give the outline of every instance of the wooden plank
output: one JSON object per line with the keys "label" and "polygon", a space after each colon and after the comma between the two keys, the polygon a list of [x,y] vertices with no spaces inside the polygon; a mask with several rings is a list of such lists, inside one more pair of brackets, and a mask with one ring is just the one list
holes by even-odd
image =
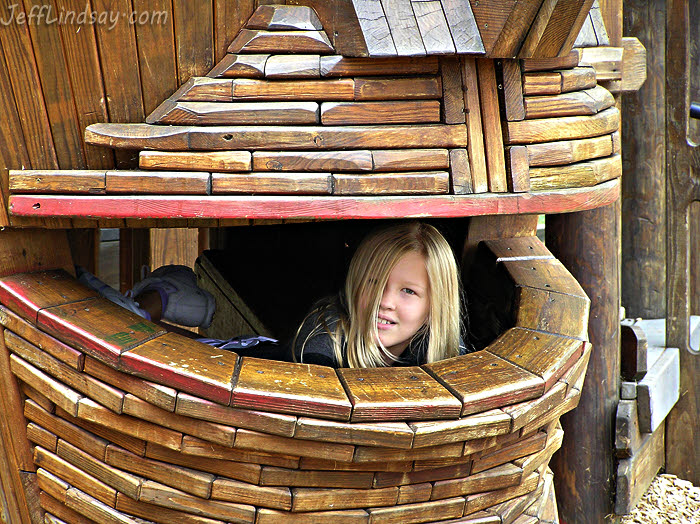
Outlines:
{"label": "wooden plank", "polygon": [[146,342],[121,355],[120,366],[126,371],[146,379],[154,381],[219,403],[228,404],[231,394],[232,386],[231,382],[238,359],[235,353],[220,350],[175,333],[168,333],[160,337]]}
{"label": "wooden plank", "polygon": [[42,491],[40,495],[41,506],[47,510],[46,516],[53,514],[58,520],[57,524],[71,523],[80,524],[91,524],[91,520],[66,506],[63,501],[59,501]]}
{"label": "wooden plank", "polygon": [[480,100],[477,68],[475,59],[470,57],[462,57],[462,82],[465,92],[464,96],[465,100],[466,121],[468,134],[468,142],[467,146],[471,167],[473,193],[481,193],[488,191],[488,177],[486,167],[486,154],[484,148],[484,141],[480,107]]}
{"label": "wooden plank", "polygon": [[528,192],[530,189],[530,180],[529,167],[528,150],[526,146],[507,146],[505,149],[506,173],[508,190],[512,192]]}
{"label": "wooden plank", "polygon": [[65,492],[69,489],[70,485],[66,482],[53,474],[42,468],[37,469],[37,482],[40,489],[44,492],[58,501],[63,501],[65,497]]}
{"label": "wooden plank", "polygon": [[[227,53],[206,75],[211,78],[263,78],[265,75],[265,65],[270,55],[268,54],[239,54]],[[228,40],[225,45],[228,46],[231,40]]]}
{"label": "wooden plank", "polygon": [[331,194],[333,189],[332,175],[328,173],[306,173],[302,172],[296,173],[291,172],[275,173],[262,172],[241,174],[227,173],[212,173],[211,194],[252,194],[311,195],[315,194],[324,195]]}
{"label": "wooden plank", "polygon": [[407,485],[399,487],[399,496],[396,504],[407,504],[419,502],[424,502],[429,500],[432,489],[432,483],[421,483],[423,484]]}
{"label": "wooden plank", "polygon": [[275,524],[283,520],[290,524],[304,524],[312,522],[315,524],[365,524],[369,522],[369,516],[366,511],[361,509],[355,510],[323,511],[304,513],[296,513],[282,512],[264,508],[260,508],[257,513],[256,524]]}
{"label": "wooden plank", "polygon": [[8,350],[50,375],[62,383],[74,390],[96,400],[106,407],[117,413],[121,413],[124,400],[124,393],[72,368],[44,352],[40,349],[10,332],[5,331],[5,343]]}
{"label": "wooden plank", "polygon": [[[498,57],[509,58],[516,57],[542,5],[542,0],[533,0],[535,1],[520,2],[516,3],[510,2],[502,2],[504,10],[502,14],[492,15],[492,18],[497,19],[502,28],[498,32],[498,25],[493,30],[497,36],[489,55],[495,58]],[[508,15],[504,23],[501,17],[502,15]],[[498,10],[495,6],[491,9]],[[489,31],[488,27],[483,30]]]}
{"label": "wooden plank", "polygon": [[0,300],[17,314],[32,323],[36,322],[39,310],[50,307],[97,297],[98,293],[77,282],[74,278],[63,270],[50,270],[41,272],[25,273],[20,273],[0,278]]}
{"label": "wooden plank", "polygon": [[324,31],[311,30],[307,31],[296,31],[292,30],[272,31],[242,29],[228,48],[228,53],[289,53],[312,54],[316,53],[327,54],[336,52]]}
{"label": "wooden plank", "polygon": [[373,171],[403,171],[447,169],[450,164],[449,154],[448,150],[442,149],[402,149],[400,150],[375,150],[371,151],[373,167]]}
{"label": "wooden plank", "polygon": [[442,122],[449,124],[466,123],[464,92],[462,84],[462,77],[461,64],[459,58],[442,58],[440,64],[442,84],[443,117]]}
{"label": "wooden plank", "polygon": [[546,71],[560,69],[570,69],[579,65],[580,55],[582,51],[574,49],[569,55],[563,57],[547,58],[541,58],[537,59],[533,58],[526,58],[521,62],[523,70],[523,72],[538,71]]}
{"label": "wooden plank", "polygon": [[114,506],[116,502],[116,490],[63,459],[37,446],[34,452],[34,459],[37,466],[43,468],[69,483],[70,485],[94,494],[95,498],[110,506]]}
{"label": "wooden plank", "polygon": [[284,30],[322,30],[323,28],[319,19],[315,11],[311,8],[307,6],[281,5],[260,5],[246,23],[245,27],[251,29]]}
{"label": "wooden plank", "polygon": [[108,445],[106,452],[105,462],[111,466],[134,474],[145,479],[161,482],[166,485],[175,486],[186,492],[205,499],[210,496],[212,484],[215,479],[215,475],[173,465],[141,457],[113,445]]}
{"label": "wooden plank", "polygon": [[596,86],[596,72],[594,68],[590,67],[575,67],[571,69],[565,69],[560,71],[561,77],[561,93],[590,89]]}
{"label": "wooden plank", "polygon": [[193,224],[206,217],[207,222],[213,219],[224,219],[226,224],[241,225],[240,220],[260,219],[381,218],[422,218],[428,209],[432,217],[481,216],[487,215],[557,213],[590,210],[615,202],[620,196],[620,181],[614,179],[593,187],[553,190],[530,193],[525,195],[509,193],[491,196],[487,199],[469,196],[439,195],[394,197],[390,199],[383,197],[310,197],[296,196],[292,197],[236,196],[203,197],[189,196],[175,197],[111,196],[89,197],[32,195],[28,196],[15,195],[10,198],[12,213],[19,216],[82,216],[118,218],[138,217],[138,225],[148,218],[191,219]]}
{"label": "wooden plank", "polygon": [[555,95],[534,96],[526,97],[524,101],[525,111],[525,118],[548,118],[557,116],[594,115],[614,105],[614,99],[608,90],[599,85],[590,89]]}
{"label": "wooden plank", "polygon": [[399,524],[412,521],[415,522],[426,521],[426,519],[435,519],[442,520],[454,518],[462,516],[464,505],[464,498],[460,497],[443,500],[400,505],[384,508],[372,508],[368,509],[370,516],[370,522],[375,523],[384,523]]}
{"label": "wooden plank", "polygon": [[[548,95],[554,95],[562,93],[562,71],[544,71],[542,72],[536,72],[524,73],[522,76],[522,85],[523,95],[527,96]],[[593,73],[593,84],[587,87],[593,87],[596,85],[595,80],[595,73]],[[595,71],[591,68],[580,68],[586,71]]]}
{"label": "wooden plank", "polygon": [[333,489],[311,488],[292,488],[292,512],[319,511],[331,507],[335,509],[350,509],[383,506],[390,506],[396,503],[398,495],[398,488],[394,487],[367,489]]}
{"label": "wooden plank", "polygon": [[621,80],[622,76],[622,65],[624,50],[622,47],[604,47],[600,48],[587,48],[581,50],[580,66],[585,66],[592,67],[595,71],[597,81]]}
{"label": "wooden plank", "polygon": [[616,494],[614,508],[616,514],[625,514],[631,512],[643,496],[649,486],[660,469],[665,466],[665,456],[664,452],[665,446],[665,424],[663,423],[651,434],[645,436],[641,446],[631,458],[621,459],[617,466]]}
{"label": "wooden plank", "polygon": [[[482,351],[425,365],[422,367],[462,401],[461,415],[464,416],[538,397],[544,393],[544,381],[535,374],[503,359],[492,352]],[[488,373],[489,381],[483,380]]]}
{"label": "wooden plank", "polygon": [[324,366],[288,363],[245,357],[240,368],[239,376],[234,388],[231,403],[231,407],[255,408],[273,412],[315,416],[337,420],[348,420],[352,407],[339,380],[331,370]]}
{"label": "wooden plank", "polygon": [[184,83],[167,99],[161,102],[151,113],[159,111],[160,106],[173,102],[228,102],[232,101],[232,95],[233,83],[236,79],[202,77],[196,76],[191,78]]}
{"label": "wooden plank", "polygon": [[575,41],[588,15],[594,0],[580,0],[579,2],[575,2],[570,6],[559,6],[552,15],[551,33],[546,31],[538,48],[537,52],[542,54],[542,56],[551,56],[558,45],[559,49],[556,55],[561,56],[566,55],[571,51]]}
{"label": "wooden plank", "polygon": [[31,422],[27,424],[26,435],[28,440],[33,443],[46,449],[51,452],[55,453],[59,439],[54,434],[43,428]]}
{"label": "wooden plank", "polygon": [[570,164],[596,158],[606,157],[614,154],[613,141],[609,135],[604,135],[597,137],[527,145],[528,164],[533,167]]}
{"label": "wooden plank", "polygon": [[522,469],[509,463],[460,479],[441,480],[434,483],[431,500],[443,500],[451,497],[476,493],[485,493],[511,486],[518,485],[522,477]]}
{"label": "wooden plank", "polygon": [[118,428],[118,431],[130,436],[147,441],[157,442],[162,445],[174,449],[181,449],[182,434],[136,418],[123,415],[117,415],[88,398],[81,398],[78,404],[78,418],[103,426],[110,428]]}
{"label": "wooden plank", "polygon": [[637,385],[637,395],[640,430],[645,433],[652,433],[657,429],[680,398],[680,353],[678,348],[666,348],[641,381]]}
{"label": "wooden plank", "polygon": [[569,295],[538,289],[526,287],[517,287],[515,293],[515,302],[517,310],[514,315],[514,326],[521,327],[586,340],[587,336],[590,305],[590,300],[584,297]]}
{"label": "wooden plank", "polygon": [[360,101],[378,100],[431,99],[440,99],[442,95],[442,82],[439,76],[414,76],[409,78],[386,77],[388,78],[360,77],[354,78],[354,99]]}
{"label": "wooden plank", "polygon": [[418,420],[448,418],[458,417],[461,410],[461,403],[443,387],[419,367],[407,367],[405,368],[375,368],[369,369],[351,368],[338,370],[338,374],[347,392],[353,407],[351,421],[359,421]]}
{"label": "wooden plank", "polygon": [[545,448],[547,441],[547,434],[543,432],[537,432],[529,437],[523,438],[511,444],[490,452],[484,452],[478,459],[474,460],[472,467],[472,475],[495,467],[513,461],[516,466],[523,468],[524,476],[528,476],[530,472],[526,472],[523,464],[515,460],[538,453]]}
{"label": "wooden plank", "polygon": [[51,401],[64,409],[70,413],[77,414],[78,403],[82,396],[44,373],[16,355],[10,355],[10,367],[13,374],[19,379],[25,382],[32,384],[34,388]]}
{"label": "wooden plank", "polygon": [[489,192],[506,192],[507,188],[503,142],[503,135],[501,127],[500,113],[494,64],[492,60],[484,59],[477,59],[477,69],[481,112],[488,178]]}
{"label": "wooden plank", "polygon": [[38,317],[38,327],[67,344],[116,367],[119,357],[123,352],[164,333],[163,329],[131,312],[103,298],[98,298],[40,310]]}
{"label": "wooden plank", "polygon": [[434,194],[447,193],[449,189],[449,172],[429,171],[424,172],[379,173],[375,174],[333,174],[334,185],[333,190],[333,195],[356,195],[373,194],[396,195],[419,194]]}
{"label": "wooden plank", "polygon": [[296,417],[282,414],[234,408],[218,404],[180,392],[178,396],[176,412],[181,415],[210,421],[219,424],[265,432],[271,434],[289,437],[294,436],[296,421]]}
{"label": "wooden plank", "polygon": [[320,55],[271,55],[265,63],[264,77],[268,78],[282,79],[297,78],[320,78]]}
{"label": "wooden plank", "polygon": [[266,486],[312,487],[333,488],[331,487],[344,488],[367,489],[371,487],[374,475],[372,472],[340,471],[304,471],[270,467],[264,467],[261,475],[260,484]]}
{"label": "wooden plank", "polygon": [[413,438],[413,431],[405,422],[389,423],[345,423],[305,417],[298,417],[294,437],[300,439],[325,441],[356,445],[373,446],[407,449],[412,448]]}
{"label": "wooden plank", "polygon": [[520,485],[489,492],[470,495],[466,497],[466,501],[464,513],[468,515],[475,512],[492,506],[504,501],[509,500],[533,491],[538,487],[539,473],[533,473],[522,481]]}
{"label": "wooden plank", "polygon": [[555,407],[564,402],[567,388],[565,383],[558,382],[540,398],[534,399],[510,406],[503,407],[502,410],[508,414],[513,418],[512,432],[526,425],[536,419],[541,415],[554,409]]}
{"label": "wooden plank", "polygon": [[619,112],[614,106],[592,116],[573,116],[557,118],[547,118],[506,123],[506,137],[507,143],[514,144],[520,143],[547,142],[598,136],[616,131],[619,127]]}
{"label": "wooden plank", "polygon": [[73,487],[66,492],[66,505],[71,509],[87,517],[90,521],[108,524],[121,524],[125,522],[137,524],[137,521],[130,517],[122,514],[111,506],[105,504],[93,497]]}
{"label": "wooden plank", "polygon": [[9,191],[14,193],[31,192],[66,193],[89,193],[94,194],[105,192],[105,171],[82,170],[68,171],[58,171],[28,170],[16,171],[10,170],[9,175]]}
{"label": "wooden plank", "polygon": [[642,434],[640,430],[638,416],[637,399],[629,400],[621,399],[618,404],[616,413],[615,432],[615,456],[619,458],[629,458],[639,453],[643,445],[651,436]]}
{"label": "wooden plank", "polygon": [[384,0],[381,4],[385,15],[393,43],[396,49],[397,54],[403,56],[424,56],[426,52],[410,0]]}
{"label": "wooden plank", "polygon": [[417,448],[440,445],[444,443],[468,441],[474,439],[500,435],[510,431],[510,417],[498,409],[494,409],[473,415],[461,418],[457,420],[444,421],[414,422],[408,423],[415,434],[412,447]]}
{"label": "wooden plank", "polygon": [[503,29],[509,15],[514,8],[515,2],[511,0],[497,3],[489,2],[478,2],[475,0],[470,0],[471,7],[478,26],[486,53],[490,53]]}
{"label": "wooden plank", "polygon": [[423,124],[440,122],[440,103],[436,101],[371,101],[369,102],[322,102],[320,108],[320,117],[322,125],[352,125],[375,124]]}
{"label": "wooden plank", "polygon": [[427,53],[430,54],[450,54],[455,52],[455,48],[450,31],[441,2],[436,0],[412,0],[411,3],[418,27],[420,33]]}
{"label": "wooden plank", "polygon": [[151,382],[146,381],[125,373],[121,373],[108,366],[101,363],[93,358],[88,357],[85,359],[84,372],[102,381],[112,385],[135,396],[144,400],[153,405],[170,412],[174,411],[177,397],[177,390]]}
{"label": "wooden plank", "polygon": [[413,75],[411,76],[437,74],[439,67],[438,58],[434,56],[419,58],[412,57],[372,58],[347,57],[337,56],[322,56],[320,61],[321,65],[321,77],[383,76],[394,75]]}
{"label": "wooden plank", "polygon": [[160,194],[207,194],[209,182],[209,173],[179,171],[175,172],[161,171],[106,171],[106,192],[113,194],[127,193]]}
{"label": "wooden plank", "polygon": [[376,462],[354,463],[349,463],[302,457],[300,463],[300,469],[309,470],[336,471],[371,471],[375,472],[382,471],[397,471],[406,472],[411,471],[413,464],[410,460],[405,460],[398,462]]}
{"label": "wooden plank", "polygon": [[[464,462],[448,466],[409,472],[378,472],[375,474],[373,487],[401,486],[410,485],[420,485],[421,483],[465,477],[469,476],[471,469],[471,460]],[[428,498],[431,496],[429,491]]]}
{"label": "wooden plank", "polygon": [[252,155],[252,171],[295,171],[299,172],[310,171],[371,171],[373,167],[373,151],[334,151],[312,152],[284,151],[255,151]]}
{"label": "wooden plank", "polygon": [[165,507],[140,501],[134,500],[118,492],[117,496],[116,509],[124,513],[145,519],[149,522],[157,522],[163,524],[221,524],[222,521],[212,519],[205,517],[170,509]]}
{"label": "wooden plank", "polygon": [[[48,412],[42,408],[32,400],[27,400],[25,403],[24,413],[27,419],[32,420],[31,424],[35,423],[38,427],[50,432],[63,441],[70,443],[78,447],[83,451],[100,460],[104,460],[106,448],[109,443],[106,439],[96,436],[81,428],[63,419]],[[44,449],[52,450],[49,447]]]}
{"label": "wooden plank", "polygon": [[[374,148],[378,149],[395,148],[399,145],[406,148],[443,148],[467,146],[467,133],[463,126],[455,125],[393,126],[317,127],[313,126],[295,127],[276,126],[230,127],[151,126],[147,124],[126,124],[114,127],[110,124],[92,125],[86,132],[86,139],[94,144],[116,148],[141,149],[178,150],[186,149],[199,150],[257,149],[262,150],[299,149],[339,149],[353,147],[360,149]],[[568,117],[573,118],[598,118],[597,117]],[[617,124],[617,112],[613,123]],[[605,132],[603,128],[598,134]]]}
{"label": "wooden plank", "polygon": [[530,168],[531,186],[532,190],[542,190],[556,188],[591,186],[609,180],[620,177],[622,169],[620,154],[608,157],[572,164],[567,166]]}
{"label": "wooden plank", "polygon": [[181,466],[186,468],[214,474],[220,477],[225,477],[229,479],[235,479],[250,484],[258,484],[261,472],[261,466],[254,463],[235,462],[222,459],[191,455],[172,450],[154,443],[148,443],[145,456],[153,460]]}
{"label": "wooden plank", "polygon": [[353,0],[352,2],[366,47],[368,56],[374,57],[391,56],[396,56],[397,52],[393,41],[387,19],[382,8],[381,2],[375,2],[368,0]]}
{"label": "wooden plank", "polygon": [[138,498],[142,482],[142,479],[126,472],[106,464],[75,446],[62,440],[59,440],[56,454],[69,463],[107,485],[122,493],[123,493],[134,499]]}
{"label": "wooden plank", "polygon": [[502,82],[503,98],[506,120],[521,120],[525,118],[525,108],[523,98],[523,84],[519,61],[515,60],[501,60],[500,74],[502,77]]}
{"label": "wooden plank", "polygon": [[385,448],[357,446],[353,460],[356,463],[379,463],[395,460],[401,462],[409,460],[419,461],[432,460],[438,459],[443,460],[452,458],[456,462],[463,462],[466,460],[461,457],[463,446],[461,442],[438,445],[408,450],[401,450]]}
{"label": "wooden plank", "polygon": [[163,410],[127,393],[124,402],[124,413],[145,420],[156,423],[165,427],[225,446],[232,447],[235,439],[236,429],[232,427],[186,417]]}
{"label": "wooden plank", "polygon": [[[74,417],[69,413],[56,406],[56,415],[65,421],[86,431],[88,435],[99,439],[94,444],[95,451],[103,450],[101,439],[108,443],[113,443],[138,455],[142,456],[145,454],[146,442],[138,438],[123,433],[118,429],[114,429],[111,427],[106,427],[96,423]],[[88,449],[83,450],[90,453],[98,459],[103,460],[104,452],[100,455],[94,454]],[[70,442],[77,446],[84,446],[83,441],[79,440]]]}
{"label": "wooden plank", "polygon": [[[544,33],[548,26],[549,22],[559,0],[544,0],[541,3],[538,11],[518,52],[518,58],[526,58],[531,59],[533,58]],[[558,52],[549,55],[552,56],[557,56]],[[541,59],[550,57],[537,57]]]}
{"label": "wooden plank", "polygon": [[61,268],[73,276],[75,271],[66,235],[48,230],[31,229],[27,230],[13,229],[6,229],[2,231],[3,248],[0,252],[0,275],[4,276],[12,274]]}
{"label": "wooden plank", "polygon": [[313,124],[318,123],[318,104],[314,102],[177,102],[163,104],[145,120],[149,124],[195,125],[232,125],[249,124],[280,125]]}
{"label": "wooden plank", "polygon": [[186,152],[150,151],[140,151],[139,156],[139,168],[144,169],[149,169],[166,171],[175,170],[193,171],[197,170],[208,171],[222,171],[245,172],[251,170],[251,153],[247,151]]}
{"label": "wooden plank", "polygon": [[276,100],[312,101],[317,100],[352,100],[354,96],[354,83],[353,79],[340,78],[339,79],[305,80],[267,80],[245,79],[235,79],[231,81],[233,97],[234,100],[255,100],[259,101]]}
{"label": "wooden plank", "polygon": [[466,149],[452,149],[449,151],[450,159],[450,189],[453,194],[468,194],[473,192],[471,168],[470,167],[468,153]]}
{"label": "wooden plank", "polygon": [[471,8],[471,3],[452,0],[442,0],[441,2],[447,23],[449,27],[450,34],[455,46],[456,53],[460,54],[467,53],[481,54],[485,52],[484,46],[476,20]]}
{"label": "wooden plank", "polygon": [[261,451],[271,453],[282,453],[291,456],[303,456],[348,462],[352,460],[354,449],[352,445],[302,440],[294,438],[287,438],[244,429],[239,429],[237,433],[234,448]]}
{"label": "wooden plank", "polygon": [[262,507],[283,510],[290,510],[292,505],[292,497],[291,490],[287,487],[275,487],[252,485],[236,481],[226,478],[218,478],[213,481],[211,499],[246,504],[251,504]]}

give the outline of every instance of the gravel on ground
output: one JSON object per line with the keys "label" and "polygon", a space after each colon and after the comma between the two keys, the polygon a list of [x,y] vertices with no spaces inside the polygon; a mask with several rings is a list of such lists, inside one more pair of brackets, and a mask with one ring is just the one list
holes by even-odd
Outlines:
{"label": "gravel on ground", "polygon": [[687,481],[670,474],[659,474],[654,479],[642,498],[632,512],[621,519],[620,524],[643,524],[658,523],[681,524],[700,524],[700,488]]}

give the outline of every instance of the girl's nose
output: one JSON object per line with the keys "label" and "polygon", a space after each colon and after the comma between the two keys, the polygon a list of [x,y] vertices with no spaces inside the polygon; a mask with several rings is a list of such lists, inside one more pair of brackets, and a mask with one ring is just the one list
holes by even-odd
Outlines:
{"label": "girl's nose", "polygon": [[380,309],[394,309],[395,301],[393,295],[389,290],[385,289],[382,296],[380,303]]}

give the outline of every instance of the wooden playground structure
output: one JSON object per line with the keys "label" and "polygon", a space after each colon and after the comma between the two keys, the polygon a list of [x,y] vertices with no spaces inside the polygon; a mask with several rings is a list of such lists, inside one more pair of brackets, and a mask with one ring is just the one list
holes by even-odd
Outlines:
{"label": "wooden playground structure", "polygon": [[[83,12],[62,1],[50,8],[31,0],[0,9],[1,150],[0,265],[0,423],[0,515],[5,522],[490,523],[600,522],[629,511],[660,467],[698,484],[698,356],[690,349],[689,314],[700,312],[696,245],[700,234],[695,148],[698,127],[687,111],[700,90],[690,71],[700,62],[691,31],[700,9],[675,0],[656,8],[638,0],[499,0],[292,0],[285,3],[249,0],[91,0]],[[469,294],[483,301],[469,304],[474,319],[488,303],[506,325],[474,353],[412,368],[338,369],[238,355],[197,342],[121,308],[76,281],[75,263],[98,273],[98,230],[120,229],[120,285],[130,290],[142,265],[158,260],[157,236],[178,233],[190,260],[210,248],[233,249],[226,232],[246,230],[251,236],[296,234],[300,225],[320,248],[334,246],[333,223],[366,225],[407,217],[438,221],[450,230]],[[237,308],[217,307],[216,337],[260,332],[248,297],[231,282]],[[667,319],[658,360],[649,360],[644,322],[620,323],[620,303],[632,318]],[[328,261],[329,274],[342,272],[342,255]],[[536,236],[540,215],[546,215],[545,242]],[[258,279],[254,259],[242,280]],[[302,311],[280,311],[290,322]],[[296,254],[282,251],[279,265]]]}

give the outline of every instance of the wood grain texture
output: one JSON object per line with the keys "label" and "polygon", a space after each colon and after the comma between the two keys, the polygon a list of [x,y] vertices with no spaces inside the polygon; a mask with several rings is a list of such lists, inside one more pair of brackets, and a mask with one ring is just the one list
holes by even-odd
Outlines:
{"label": "wood grain texture", "polygon": [[486,164],[486,155],[484,147],[484,139],[480,106],[479,84],[475,58],[465,56],[462,60],[462,83],[464,90],[464,95],[467,130],[469,138],[467,146],[471,167],[472,179],[472,188],[474,193],[488,192],[488,178]]}
{"label": "wood grain texture", "polygon": [[532,96],[526,97],[524,101],[525,111],[525,118],[540,118],[561,117],[579,115],[594,115],[614,105],[614,99],[608,90],[601,86],[597,86],[590,89],[554,95]]}
{"label": "wood grain texture", "polygon": [[449,154],[447,150],[443,149],[403,149],[399,150],[375,150],[371,151],[373,167],[373,171],[396,171],[429,170],[444,169],[450,166]]}
{"label": "wood grain texture", "polygon": [[383,8],[386,19],[397,54],[405,56],[422,56],[426,54],[425,48],[417,23],[410,0],[384,0],[381,4]]}
{"label": "wood grain texture", "polygon": [[453,194],[466,194],[473,193],[472,180],[472,176],[467,149],[452,149],[449,151],[450,159],[450,189]]}
{"label": "wood grain texture", "polygon": [[433,56],[423,58],[419,57],[371,58],[337,56],[321,56],[321,76],[326,77],[379,76],[394,75],[413,75],[436,74],[439,67],[438,58]]}
{"label": "wood grain texture", "polygon": [[359,472],[337,471],[307,471],[293,470],[281,468],[263,467],[260,481],[261,485],[272,486],[307,487],[347,488],[366,489],[371,487],[374,475],[370,472],[363,473]]}
{"label": "wood grain texture", "polygon": [[433,217],[478,216],[521,213],[529,214],[582,211],[594,209],[615,202],[620,195],[620,183],[617,179],[591,187],[534,192],[527,194],[501,194],[484,199],[468,195],[458,196],[396,197],[391,199],[375,197],[301,197],[287,198],[258,196],[254,197],[160,197],[114,196],[90,197],[35,195],[14,195],[9,199],[12,213],[21,216],[81,216],[119,218],[129,217],[142,218],[192,219],[194,224],[203,217],[210,219],[238,219],[243,216],[252,219],[327,218],[421,218],[427,209]]}
{"label": "wood grain texture", "polygon": [[9,173],[9,189],[11,193],[33,192],[80,193],[105,193],[105,171],[79,170],[58,172],[54,171],[31,170],[11,171]]}
{"label": "wood grain texture", "polygon": [[33,273],[20,273],[0,278],[0,301],[12,311],[32,323],[36,323],[39,310],[49,307],[86,300],[99,296],[97,292],[79,283],[70,275],[63,270],[52,270]]}
{"label": "wood grain texture", "polygon": [[525,120],[518,122],[506,122],[506,136],[507,143],[513,144],[522,143],[545,142],[560,140],[576,139],[597,136],[617,131],[619,127],[619,112],[614,106],[592,116],[572,116],[553,119],[547,118],[532,120]]}
{"label": "wood grain texture", "polygon": [[316,30],[306,30],[302,31],[288,30],[273,31],[242,29],[228,48],[228,53],[287,53],[291,52],[312,54],[316,53],[329,54],[335,51],[325,32]]}
{"label": "wood grain texture", "polygon": [[276,524],[282,519],[291,524],[304,524],[308,522],[314,522],[320,524],[364,524],[368,522],[369,517],[366,511],[361,509],[354,510],[323,511],[296,513],[282,512],[264,508],[260,508],[257,513],[257,520],[258,524]]}
{"label": "wood grain texture", "polygon": [[221,500],[240,503],[256,504],[263,507],[277,509],[288,510],[291,508],[292,500],[291,490],[288,488],[252,486],[226,478],[217,478],[214,482],[212,488],[212,498],[216,500]]}
{"label": "wood grain texture", "polygon": [[270,54],[241,54],[227,53],[207,74],[208,77],[215,78],[263,78],[265,75],[265,66]]}
{"label": "wood grain texture", "polygon": [[533,435],[522,438],[515,442],[502,447],[496,450],[482,453],[479,458],[475,460],[472,466],[472,473],[475,474],[512,461],[517,466],[523,469],[523,473],[526,477],[533,471],[527,472],[522,461],[519,463],[515,461],[523,457],[528,457],[541,451],[545,448],[547,440],[547,434],[544,432],[537,432]]}
{"label": "wood grain texture", "polygon": [[320,119],[322,124],[327,125],[399,124],[424,124],[440,122],[440,103],[436,101],[364,101],[362,102],[323,102],[320,106]]}
{"label": "wood grain texture", "polygon": [[290,172],[278,173],[262,172],[241,174],[233,173],[212,173],[212,194],[261,194],[302,195],[327,195],[333,192],[333,181],[330,173],[320,173]]}
{"label": "wood grain texture", "polygon": [[404,422],[356,423],[347,423],[304,417],[298,417],[294,437],[300,439],[326,441],[357,445],[385,447],[405,449],[412,447],[414,431]]}
{"label": "wood grain texture", "polygon": [[410,425],[415,434],[413,445],[414,449],[470,440],[484,438],[504,434],[510,430],[511,422],[510,417],[499,409],[493,409],[469,416],[463,417],[457,420],[441,421],[411,422]]}
{"label": "wood grain texture", "polygon": [[155,124],[184,125],[230,125],[249,124],[280,125],[313,124],[318,123],[318,104],[313,102],[177,102],[172,104],[163,104],[146,119],[146,123]]}
{"label": "wood grain texture", "polygon": [[260,5],[246,23],[245,27],[251,29],[284,30],[321,30],[322,26],[315,11],[311,8],[307,6],[281,5]]}
{"label": "wood grain texture", "polygon": [[[432,375],[462,401],[462,416],[480,412],[540,396],[544,391],[544,382],[534,374],[504,360],[492,353],[482,351],[422,366]],[[488,380],[483,379],[488,375]]]}
{"label": "wood grain texture", "polygon": [[333,195],[369,195],[373,194],[396,195],[427,194],[440,194],[449,192],[449,172],[427,171],[425,172],[413,172],[364,174],[333,174]]}
{"label": "wood grain texture", "polygon": [[177,171],[173,172],[167,171],[106,171],[106,192],[110,194],[132,194],[136,193],[149,194],[197,194],[206,195],[208,192],[210,173],[191,171]]}
{"label": "wood grain texture", "polygon": [[296,55],[273,55],[269,57],[265,64],[265,68],[264,73],[266,78],[284,79],[295,78],[320,78],[320,55]]}
{"label": "wood grain texture", "polygon": [[[352,407],[340,382],[331,369],[326,367],[306,364],[295,364],[245,357],[241,366],[238,379],[233,390],[231,406],[238,407],[263,409],[273,412],[315,416],[339,420],[349,420]],[[313,384],[313,388],[309,388],[309,384]]]}
{"label": "wood grain texture", "polygon": [[622,174],[621,155],[612,156],[563,166],[551,167],[539,167],[530,169],[531,183],[531,189],[540,190],[557,187],[570,187],[593,186],[599,183],[615,178],[619,178]]}
{"label": "wood grain texture", "polygon": [[275,436],[249,430],[241,429],[237,432],[234,448],[238,448],[271,453],[283,453],[291,456],[319,458],[326,460],[335,460],[343,462],[351,462],[354,451],[354,446],[350,445],[317,441],[305,440]]}
{"label": "wood grain texture", "polygon": [[525,108],[523,100],[523,81],[519,61],[515,60],[504,60],[500,62],[499,72],[502,79],[502,86],[503,98],[505,109],[505,115],[507,120],[521,120],[525,118]]}
{"label": "wood grain texture", "polygon": [[526,145],[529,165],[534,167],[569,164],[591,159],[609,156],[615,153],[614,148],[614,138],[608,135],[598,137]]}
{"label": "wood grain texture", "polygon": [[370,508],[368,511],[370,515],[371,522],[400,524],[408,519],[436,519],[443,520],[462,516],[464,505],[464,498],[459,497],[444,500],[397,505],[390,508]]}
{"label": "wood grain texture", "polygon": [[350,509],[367,507],[388,506],[395,504],[398,496],[398,488],[395,487],[368,489],[332,489],[310,488],[293,488],[292,512],[317,511],[324,510],[330,507],[337,509]]}
{"label": "wood grain texture", "polygon": [[461,410],[461,403],[450,393],[418,367],[402,368],[342,369],[337,372],[353,405],[351,421],[385,420],[423,420],[428,416],[432,418],[451,418],[457,416]]}
{"label": "wood grain texture", "polygon": [[354,100],[393,100],[416,99],[439,99],[442,94],[442,88],[440,76],[414,76],[407,78],[394,77],[380,78],[372,77],[368,78],[362,77],[354,77]]}
{"label": "wood grain texture", "polygon": [[251,153],[247,151],[190,152],[142,151],[139,154],[139,168],[144,169],[161,170],[208,171],[245,172],[250,171],[252,166]]}
{"label": "wood grain texture", "polygon": [[164,333],[163,329],[131,312],[103,298],[97,298],[86,301],[40,310],[38,318],[38,326],[65,343],[79,349],[103,362],[117,367],[118,358],[122,353]]}
{"label": "wood grain texture", "polygon": [[487,59],[477,59],[477,67],[481,113],[485,148],[489,191],[493,193],[507,191],[507,185],[503,144],[503,135],[502,131],[494,62]]}
{"label": "wood grain texture", "polygon": [[327,172],[344,171],[371,171],[373,167],[373,151],[335,151],[313,152],[279,151],[255,151],[252,155],[252,170],[257,171],[323,171]]}
{"label": "wood grain texture", "polygon": [[512,192],[528,192],[530,189],[530,180],[528,151],[526,146],[507,146],[505,149],[506,173],[508,190]]}
{"label": "wood grain texture", "polygon": [[431,496],[431,500],[440,500],[455,496],[484,492],[488,492],[520,484],[522,477],[522,469],[512,464],[506,464],[461,479],[447,480],[439,481],[435,482]]}
{"label": "wood grain texture", "polygon": [[225,405],[229,403],[232,387],[231,382],[238,358],[235,353],[220,350],[174,333],[168,333],[160,337],[145,342],[121,355],[120,366],[123,370],[149,380],[155,381],[163,384]]}
{"label": "wood grain texture", "polygon": [[464,93],[462,82],[461,66],[459,58],[443,58],[440,63],[442,90],[443,88],[442,99],[443,106],[442,109],[442,121],[447,124],[466,123]]}
{"label": "wood grain texture", "polygon": [[367,51],[367,56],[377,57],[386,56],[396,56],[396,49],[386,17],[382,8],[381,2],[375,2],[367,0],[353,0],[352,4],[360,27],[361,33],[360,37],[364,39]]}
{"label": "wood grain texture", "polygon": [[11,229],[2,230],[3,248],[0,252],[0,275],[4,276],[19,273],[52,269],[64,269],[68,274],[75,275],[75,270],[70,251],[66,234],[54,232],[44,229],[31,229],[27,230]]}

